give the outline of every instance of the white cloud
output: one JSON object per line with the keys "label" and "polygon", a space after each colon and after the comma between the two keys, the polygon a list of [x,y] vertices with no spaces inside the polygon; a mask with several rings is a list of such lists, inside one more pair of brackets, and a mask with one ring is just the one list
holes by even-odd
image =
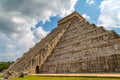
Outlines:
{"label": "white cloud", "polygon": [[15,46],[11,44],[9,44],[5,46],[9,49],[11,49],[15,48]]}
{"label": "white cloud", "polygon": [[82,14],[83,17],[88,20],[90,19],[90,16],[86,15],[87,14]]}
{"label": "white cloud", "polygon": [[42,27],[39,27],[33,31],[34,36],[38,39],[36,40],[39,40],[44,37],[46,36],[46,34],[50,33],[46,31],[44,31]]}
{"label": "white cloud", "polygon": [[41,27],[36,28],[36,29],[31,31],[31,28],[35,26],[35,23],[36,25],[38,21],[43,21],[43,23],[50,20],[50,17],[55,16],[63,17],[64,16],[74,11],[74,7],[77,1],[77,0],[41,0],[0,0],[0,44],[3,44],[1,45],[0,46],[0,61],[5,60],[14,60],[19,57],[26,51],[31,47],[38,41],[48,33],[47,31],[43,31],[45,30]]}
{"label": "white cloud", "polygon": [[86,4],[87,3],[90,5],[94,4],[96,2],[93,0],[86,0]]}
{"label": "white cloud", "polygon": [[120,3],[120,0],[104,0],[101,2],[100,9],[100,15],[98,20],[98,24],[103,26],[107,28],[113,27],[114,28],[120,28],[120,5],[119,7]]}

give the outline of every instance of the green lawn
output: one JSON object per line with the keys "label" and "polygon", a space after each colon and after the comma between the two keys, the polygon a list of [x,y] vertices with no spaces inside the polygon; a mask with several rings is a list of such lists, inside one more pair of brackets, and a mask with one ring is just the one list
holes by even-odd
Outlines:
{"label": "green lawn", "polygon": [[1,74],[0,77],[1,78],[2,78]]}
{"label": "green lawn", "polygon": [[0,80],[1,80],[2,76],[0,74]]}
{"label": "green lawn", "polygon": [[32,76],[26,76],[28,77],[20,78],[16,78],[12,80],[120,80],[120,78],[96,78],[92,77],[94,78],[90,77],[46,77]]}

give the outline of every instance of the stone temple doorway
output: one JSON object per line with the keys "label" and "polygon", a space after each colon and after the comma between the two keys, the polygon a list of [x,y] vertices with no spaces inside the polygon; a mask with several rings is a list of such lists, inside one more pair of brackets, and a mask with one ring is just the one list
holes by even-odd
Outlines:
{"label": "stone temple doorway", "polygon": [[40,71],[39,66],[36,66],[36,74],[39,74]]}

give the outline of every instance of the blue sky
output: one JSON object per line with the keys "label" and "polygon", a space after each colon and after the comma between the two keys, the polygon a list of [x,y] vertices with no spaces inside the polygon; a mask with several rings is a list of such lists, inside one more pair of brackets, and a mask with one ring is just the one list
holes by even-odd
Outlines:
{"label": "blue sky", "polygon": [[79,0],[75,7],[75,10],[79,12],[81,14],[85,14],[91,17],[92,18],[88,21],[93,22],[95,23],[97,20],[100,13],[99,8],[99,6],[102,0],[95,0],[97,1],[94,0],[94,3],[90,4],[85,2],[87,1],[84,0]]}
{"label": "blue sky", "polygon": [[57,27],[57,21],[61,19],[71,13],[75,11],[76,11],[91,23],[94,23],[99,26],[104,26],[106,29],[111,30],[115,30],[119,35],[120,33],[120,9],[119,4],[120,6],[120,0],[43,0],[0,0],[0,44],[3,44],[1,45],[0,46],[0,61],[13,61],[22,56],[24,52],[26,52],[32,47],[39,41],[49,33],[52,32],[50,31],[56,27]]}
{"label": "blue sky", "polygon": [[[86,19],[91,23],[95,23],[97,25],[98,24],[98,20],[100,13],[100,5],[103,0],[78,0],[74,8],[76,9],[73,11],[77,11],[79,14],[83,15],[81,14],[85,14],[90,17],[90,19]],[[57,16],[53,17],[52,18],[51,16],[50,21],[46,21],[45,24],[42,24],[42,22],[37,23],[37,28],[39,26],[43,26],[43,29],[46,31],[50,31],[56,27],[57,25],[57,21],[61,19],[61,17]],[[118,28],[117,28],[111,27],[113,28],[108,29],[110,28],[105,28],[109,30],[114,30],[119,34],[120,33],[120,29]],[[90,3],[90,1],[93,1],[93,3]]]}
{"label": "blue sky", "polygon": [[[86,3],[86,0],[78,0],[74,8],[76,9],[73,11],[76,11],[82,15],[83,14],[85,14],[91,17],[88,21],[92,23],[97,23],[97,20],[100,13],[99,6],[102,0],[96,1],[97,2],[93,3],[93,6],[91,3],[91,5],[88,3]],[[50,31],[54,28],[55,28],[56,25],[57,27],[57,21],[61,19],[61,17],[55,16],[57,17],[51,17],[49,22],[48,20],[45,24],[41,24],[43,23],[41,22],[36,25],[43,26],[45,26],[43,28],[45,29],[43,30]]]}

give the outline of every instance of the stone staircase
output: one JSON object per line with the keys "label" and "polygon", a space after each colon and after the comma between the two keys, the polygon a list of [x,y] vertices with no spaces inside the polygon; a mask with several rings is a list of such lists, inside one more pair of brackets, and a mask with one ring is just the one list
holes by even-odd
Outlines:
{"label": "stone staircase", "polygon": [[70,23],[69,21],[65,26],[54,28],[56,29],[52,30],[52,32],[48,34],[48,35],[35,45],[36,46],[32,48],[27,52],[18,60],[11,66],[9,68],[4,74],[5,74],[4,76],[8,77],[15,74],[16,76],[17,72],[19,72],[17,73],[24,71],[26,71],[30,64],[33,59],[35,59],[35,57],[39,54],[42,56],[38,58],[42,60],[41,61],[39,65],[41,66],[50,54],[54,48],[57,44],[59,40],[62,36],[68,27],[69,27]]}

